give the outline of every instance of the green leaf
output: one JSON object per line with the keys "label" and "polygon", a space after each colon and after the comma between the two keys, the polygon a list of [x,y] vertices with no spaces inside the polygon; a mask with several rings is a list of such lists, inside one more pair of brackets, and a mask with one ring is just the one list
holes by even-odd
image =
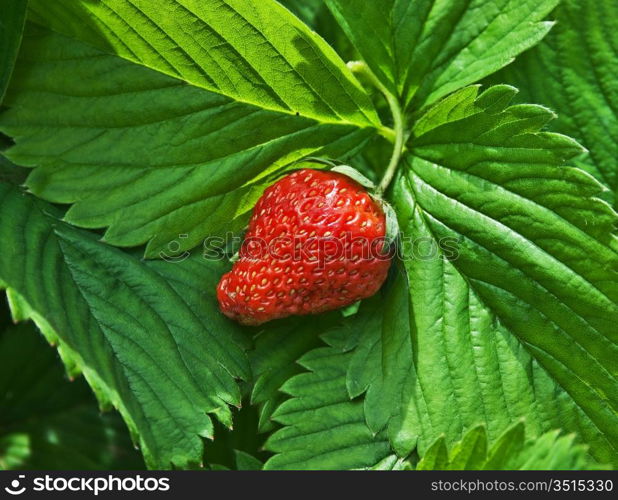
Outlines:
{"label": "green leaf", "polygon": [[521,418],[526,418],[530,435],[538,435],[557,427],[579,434],[582,440],[593,444],[593,452],[606,460],[613,454],[612,446],[576,402],[525,349],[525,345],[497,320],[446,257],[427,257],[440,249],[429,245],[432,237],[420,220],[414,229],[418,244],[415,255],[418,261],[412,268],[415,274],[409,274],[411,297],[401,275],[395,281],[385,299],[365,303],[348,328],[361,331],[359,344],[353,354],[347,376],[350,395],[356,396],[365,392],[365,413],[368,424],[375,433],[387,425],[393,444],[402,456],[406,456],[415,446],[422,455],[437,437],[443,434],[449,447],[459,440],[465,430],[479,424],[485,425],[491,439],[495,440],[505,428]]}
{"label": "green leaf", "polygon": [[259,431],[264,433],[273,429],[273,423],[271,417],[274,410],[280,405],[284,398],[284,394],[280,390],[281,386],[293,376],[303,371],[301,366],[296,363],[303,355],[322,344],[319,335],[335,323],[341,320],[341,315],[337,312],[317,316],[310,321],[305,318],[293,318],[277,321],[260,328],[254,340],[254,348],[249,354],[254,380],[251,396],[251,403],[260,407]]}
{"label": "green leaf", "polygon": [[234,450],[236,460],[236,464],[237,470],[262,470],[263,465],[260,460],[245,452],[237,450]]}
{"label": "green leaf", "polygon": [[587,450],[585,446],[574,444],[574,435],[560,436],[560,431],[550,431],[535,439],[526,439],[524,425],[521,421],[503,433],[488,451],[486,429],[482,426],[475,427],[465,434],[462,440],[448,452],[444,437],[437,439],[417,465],[416,470],[580,470],[593,470],[599,467],[587,457]]}
{"label": "green leaf", "polygon": [[[618,318],[618,256],[602,243],[608,243],[616,215],[607,204],[594,197],[600,190],[598,183],[582,171],[561,165],[580,151],[576,143],[564,136],[538,131],[553,115],[543,107],[526,105],[508,106],[512,91],[510,87],[493,87],[474,99],[465,91],[460,93],[461,102],[454,108],[455,97],[439,106],[434,123],[424,123],[422,135],[413,137],[407,170],[400,180],[395,196],[402,225],[412,237],[453,238],[459,241],[457,255],[449,265],[444,258],[424,263],[406,260],[412,307],[416,314],[414,330],[422,337],[438,327],[446,337],[452,329],[477,339],[498,321],[513,334],[558,386],[562,387],[582,412],[579,425],[601,461],[616,460],[618,444],[617,424],[618,388],[614,361],[618,353],[616,325]],[[422,306],[437,298],[443,305],[439,314]],[[477,366],[477,373],[502,374],[501,362],[491,370]],[[505,403],[498,400],[496,409],[485,406],[485,411],[492,418]],[[452,384],[455,377],[445,377],[445,383]]]}
{"label": "green leaf", "polygon": [[342,328],[332,330],[325,339],[331,346],[314,349],[300,359],[299,363],[311,372],[297,375],[286,382],[281,390],[293,396],[277,409],[273,418],[285,426],[271,435],[264,447],[277,454],[266,462],[265,469],[335,469],[370,468],[390,455],[390,447],[384,434],[376,435],[370,431],[364,420],[362,401],[351,401],[346,390],[345,376],[350,357],[349,348],[351,331]]}
{"label": "green leaf", "polygon": [[0,155],[0,182],[13,184],[16,185],[23,185],[28,173],[28,169],[18,167],[10,162],[4,157]]}
{"label": "green leaf", "polygon": [[399,458],[395,455],[390,455],[382,460],[369,469],[372,470],[410,470],[409,463],[406,461]]}
{"label": "green leaf", "polygon": [[596,243],[585,238],[583,232],[606,244],[611,240],[610,234],[616,221],[616,213],[604,202],[596,197],[603,191],[602,186],[586,173],[572,167],[556,168],[583,151],[582,147],[572,139],[560,134],[541,132],[542,127],[556,117],[552,112],[541,106],[524,104],[506,107],[518,90],[508,86],[494,86],[478,96],[478,87],[467,88],[449,97],[430,111],[428,119],[422,119],[411,140],[412,148],[408,160],[412,170],[423,169],[422,165],[430,163],[435,166],[427,169],[427,174],[449,171],[455,180],[494,184],[504,196],[504,205],[523,203],[522,198],[528,199],[526,206],[534,205],[546,209],[543,213],[557,219],[562,224],[553,231],[563,230],[596,249]]}
{"label": "green leaf", "polygon": [[0,334],[0,419],[0,469],[97,469],[102,470],[125,469],[142,469],[144,464],[134,449],[125,426],[117,414],[101,414],[87,385],[82,379],[69,382],[54,351],[48,347],[36,331],[32,322],[8,328]]}
{"label": "green leaf", "polygon": [[[479,426],[472,429],[466,433],[460,442],[453,446],[449,463],[449,468],[459,470],[470,470],[475,468],[486,458],[487,452],[487,434],[485,426]],[[511,437],[513,433],[507,430],[504,435]],[[518,423],[512,429],[518,429],[523,426]]]}
{"label": "green leaf", "polygon": [[153,69],[195,86],[257,107],[334,123],[350,123],[360,126],[380,125],[377,116],[369,99],[332,48],[275,0],[208,0],[162,0],[155,4],[149,0],[101,0],[95,3],[88,0],[58,0],[51,5],[45,0],[31,0],[31,18],[41,24],[136,63]]}
{"label": "green leaf", "polygon": [[212,438],[213,428],[208,412],[230,426],[231,414],[227,404],[240,405],[240,392],[235,378],[249,379],[248,362],[238,343],[244,338],[239,328],[220,315],[214,294],[215,285],[227,264],[209,261],[196,254],[179,262],[158,261],[147,264],[135,257],[97,242],[91,234],[74,229],[56,219],[58,212],[51,206],[24,195],[15,187],[0,184],[0,210],[12,216],[0,219],[0,278],[24,313],[31,316],[51,341],[59,344],[59,352],[67,364],[81,370],[103,404],[117,406],[140,445],[148,466],[161,468],[182,467],[201,463],[203,446],[200,436]]}
{"label": "green leaf", "polygon": [[612,0],[563,0],[554,14],[558,24],[547,38],[537,48],[524,54],[517,62],[495,76],[494,81],[509,82],[522,89],[522,98],[532,102],[543,103],[557,112],[559,116],[550,126],[552,130],[574,137],[590,151],[574,159],[575,164],[591,173],[611,190],[606,195],[607,200],[617,206],[618,194],[618,169],[615,164],[618,153],[618,91],[614,77],[618,72],[618,4]]}
{"label": "green leaf", "polygon": [[444,437],[440,437],[436,442],[429,447],[424,457],[417,466],[417,470],[443,470],[447,469],[449,462],[448,451]]}
{"label": "green leaf", "polygon": [[559,0],[497,0],[489,2],[485,0],[383,0],[379,1],[353,0],[327,0],[327,4],[346,33],[376,76],[394,94],[400,97],[403,104],[417,110],[462,87],[478,81],[510,63],[519,54],[539,42],[553,25],[549,22],[541,22],[557,4]]}
{"label": "green leaf", "polygon": [[483,423],[491,440],[520,418],[525,417],[532,436],[557,428],[576,433],[591,446],[591,452],[601,463],[618,461],[616,358],[618,309],[618,256],[606,246],[616,215],[607,204],[595,198],[601,187],[589,174],[561,164],[581,149],[565,136],[538,131],[553,115],[540,106],[508,106],[515,89],[495,86],[479,96],[477,88],[466,89],[444,100],[416,125],[406,165],[391,194],[402,231],[402,269],[398,271],[382,307],[366,305],[354,318],[362,336],[348,370],[348,387],[353,397],[366,391],[365,408],[367,423],[375,433],[387,427],[392,444],[402,457],[416,447],[420,455],[443,433],[448,446],[460,439],[465,430]]}
{"label": "green leaf", "polygon": [[234,459],[234,467],[231,468],[221,464],[210,464],[210,470],[226,470],[253,471],[262,470],[263,464],[260,460],[245,452],[238,450],[232,450]]}
{"label": "green leaf", "polygon": [[[342,158],[353,153],[380,125],[369,99],[343,63],[323,41],[273,0],[254,2],[208,2],[165,0],[156,5],[149,1],[108,0],[95,3],[83,1],[32,2],[32,18],[64,34],[29,26],[7,100],[8,110],[0,116],[0,130],[13,137],[17,144],[5,153],[14,163],[35,168],[26,184],[35,195],[55,203],[74,203],[65,220],[84,228],[108,228],[104,241],[117,246],[135,246],[147,243],[146,256],[151,258],[188,250],[202,243],[205,238],[242,229],[255,198],[291,163],[309,155]],[[136,34],[119,41],[113,30]],[[269,19],[262,34],[260,18]]]}
{"label": "green leaf", "polygon": [[4,0],[2,8],[2,17],[0,17],[0,104],[2,103],[7,88],[9,84],[21,42],[26,16],[28,0]]}

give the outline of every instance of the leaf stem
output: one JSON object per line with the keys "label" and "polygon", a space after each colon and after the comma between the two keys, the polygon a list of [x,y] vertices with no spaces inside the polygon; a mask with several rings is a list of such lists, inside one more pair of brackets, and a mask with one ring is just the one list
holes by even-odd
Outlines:
{"label": "leaf stem", "polygon": [[405,123],[403,113],[397,99],[391,94],[389,93],[384,95],[386,97],[393,116],[396,136],[392,155],[389,164],[379,185],[376,191],[376,194],[381,195],[384,193],[390,184],[395,174],[401,158],[404,145],[405,129]]}
{"label": "leaf stem", "polygon": [[374,74],[364,61],[350,61],[347,65],[352,72],[361,75],[372,85],[383,94],[389,106],[394,122],[394,129],[395,137],[392,156],[381,181],[376,189],[375,194],[381,196],[386,190],[390,184],[395,174],[401,158],[405,143],[405,120],[404,115],[397,97],[390,92]]}

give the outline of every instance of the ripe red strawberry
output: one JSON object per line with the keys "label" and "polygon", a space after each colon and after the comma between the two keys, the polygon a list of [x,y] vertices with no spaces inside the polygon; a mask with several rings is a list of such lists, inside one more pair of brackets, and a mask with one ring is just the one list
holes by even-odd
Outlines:
{"label": "ripe red strawberry", "polygon": [[266,190],[256,205],[238,259],[230,272],[223,276],[217,288],[218,299],[222,311],[226,316],[248,325],[258,325],[267,321],[292,315],[314,314],[346,306],[376,293],[385,280],[390,264],[390,257],[385,239],[386,224],[384,212],[360,184],[340,173],[305,169],[297,171],[283,178]]}

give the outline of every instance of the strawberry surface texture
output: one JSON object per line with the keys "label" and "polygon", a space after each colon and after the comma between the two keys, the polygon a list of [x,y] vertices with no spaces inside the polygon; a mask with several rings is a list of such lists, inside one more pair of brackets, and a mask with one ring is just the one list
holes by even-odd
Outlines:
{"label": "strawberry surface texture", "polygon": [[293,315],[316,314],[346,306],[376,293],[386,279],[391,259],[385,238],[386,222],[383,210],[361,185],[343,174],[326,171],[303,169],[288,175],[265,190],[255,207],[238,258],[231,271],[223,276],[217,288],[217,295],[221,310],[226,316],[246,325],[258,325],[271,320]]}

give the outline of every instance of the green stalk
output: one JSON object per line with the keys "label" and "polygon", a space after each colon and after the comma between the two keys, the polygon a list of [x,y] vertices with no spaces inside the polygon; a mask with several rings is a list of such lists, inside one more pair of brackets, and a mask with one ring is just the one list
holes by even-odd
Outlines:
{"label": "green stalk", "polygon": [[348,66],[352,72],[361,75],[370,83],[383,94],[388,104],[393,118],[395,137],[393,151],[390,161],[381,181],[376,189],[375,194],[381,196],[389,186],[396,172],[401,158],[405,143],[405,120],[404,115],[397,97],[390,92],[379,80],[364,61],[350,61]]}

